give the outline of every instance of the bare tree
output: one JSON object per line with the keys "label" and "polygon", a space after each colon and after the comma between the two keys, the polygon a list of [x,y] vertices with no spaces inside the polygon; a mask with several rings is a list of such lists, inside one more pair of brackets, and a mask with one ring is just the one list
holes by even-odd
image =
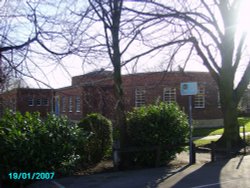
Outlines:
{"label": "bare tree", "polygon": [[[197,0],[195,1],[175,1],[166,3],[161,1],[155,1],[150,3],[151,11],[145,11],[140,13],[157,19],[163,19],[174,27],[176,31],[183,33],[183,38],[190,38],[191,40],[192,48],[196,50],[191,54],[196,54],[207,68],[217,84],[219,90],[224,122],[224,132],[221,138],[217,141],[220,146],[230,149],[240,146],[243,143],[239,133],[239,127],[237,119],[237,107],[245,90],[246,90],[250,80],[250,62],[249,51],[247,51],[248,32],[242,31],[239,26],[240,14],[243,1],[241,0],[215,0],[213,1]],[[236,79],[236,75],[242,66],[244,69],[241,79],[237,84]],[[175,41],[175,38],[169,38],[169,40]],[[132,10],[138,13],[139,11]]]}
{"label": "bare tree", "polygon": [[[39,71],[46,79],[46,75],[39,65],[47,63],[48,61],[56,67],[61,65],[61,60],[68,55],[74,53],[79,46],[85,46],[81,44],[86,41],[84,39],[84,34],[76,41],[74,36],[77,34],[77,25],[74,25],[74,31],[72,31],[73,26],[71,24],[75,17],[70,15],[72,11],[68,8],[68,4],[75,2],[70,0],[66,2],[65,1],[57,0],[52,2],[48,1],[31,1],[33,0],[23,1],[14,0],[12,1],[5,1],[0,10],[0,49],[1,81],[3,82],[5,77],[10,74],[15,76],[20,75],[30,77],[43,84],[49,87],[48,82],[38,78],[34,77],[34,72]],[[74,9],[77,7],[71,7]],[[43,62],[39,64],[42,60]]]}
{"label": "bare tree", "polygon": [[[123,67],[130,63],[136,63],[140,58],[150,53],[156,52],[163,49],[164,47],[171,46],[177,51],[186,43],[190,42],[190,38],[185,39],[177,37],[175,41],[171,41],[165,40],[154,34],[156,31],[166,27],[169,23],[163,23],[162,20],[158,20],[154,18],[147,18],[138,12],[132,11],[129,9],[142,9],[140,10],[148,9],[147,5],[147,1],[142,1],[139,3],[120,0],[89,0],[89,11],[87,16],[92,22],[95,22],[92,29],[85,30],[89,35],[89,39],[92,39],[92,44],[88,46],[89,50],[87,54],[84,55],[85,59],[94,57],[95,61],[99,62],[99,66],[101,66],[100,62],[97,59],[101,58],[102,60],[106,58],[110,63],[113,70],[113,78],[115,90],[116,103],[115,108],[115,126],[119,128],[121,149],[128,146],[126,122],[126,117],[124,99],[124,94],[122,84],[122,77],[121,75]],[[123,166],[126,162],[126,157],[122,156],[120,165]],[[74,14],[81,16],[81,13],[74,12]],[[169,35],[166,33],[161,35],[161,37]]]}

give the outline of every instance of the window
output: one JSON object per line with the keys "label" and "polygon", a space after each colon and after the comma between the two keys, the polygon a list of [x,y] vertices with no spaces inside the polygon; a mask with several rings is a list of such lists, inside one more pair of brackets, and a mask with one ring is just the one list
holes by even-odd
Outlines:
{"label": "window", "polygon": [[250,110],[250,95],[249,91],[246,91],[241,99],[239,103],[239,106],[241,110],[248,113]]}
{"label": "window", "polygon": [[164,88],[163,93],[163,101],[168,102],[166,103],[171,103],[176,101],[176,89],[174,88]]}
{"label": "window", "polygon": [[196,96],[195,94],[194,107],[197,108],[205,108],[205,87],[203,86],[199,86],[198,88],[198,92]]}
{"label": "window", "polygon": [[62,112],[66,112],[66,97],[63,96],[62,99]]}
{"label": "window", "polygon": [[69,111],[70,112],[72,112],[73,106],[72,96],[70,96],[68,101]]}
{"label": "window", "polygon": [[49,103],[48,99],[44,98],[42,100],[42,105],[44,106],[48,106],[49,104]]}
{"label": "window", "polygon": [[55,115],[59,116],[60,114],[60,96],[55,96]]}
{"label": "window", "polygon": [[11,101],[11,106],[12,104],[11,110],[12,108],[13,112],[16,112],[16,99],[14,97]]}
{"label": "window", "polygon": [[41,106],[41,99],[36,99],[36,104],[37,106]]}
{"label": "window", "polygon": [[220,93],[218,91],[217,96],[218,109],[219,108],[221,108]]}
{"label": "window", "polygon": [[76,96],[75,101],[75,106],[76,112],[80,112],[80,106],[81,108],[80,101],[80,97],[78,96]]}
{"label": "window", "polygon": [[143,106],[145,103],[145,93],[146,93],[145,89],[139,88],[138,87],[135,91],[135,106],[138,107]]}
{"label": "window", "polygon": [[31,96],[29,99],[28,97],[28,106],[34,106],[34,100]]}
{"label": "window", "polygon": [[250,96],[249,92],[247,92],[246,97],[246,112],[249,112],[250,110]]}

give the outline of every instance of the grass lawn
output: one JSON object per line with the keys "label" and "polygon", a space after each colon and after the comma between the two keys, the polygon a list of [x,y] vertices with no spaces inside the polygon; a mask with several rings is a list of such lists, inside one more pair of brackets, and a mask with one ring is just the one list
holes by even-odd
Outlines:
{"label": "grass lawn", "polygon": [[[223,132],[224,128],[197,128],[193,130],[193,136],[196,137],[202,137],[214,135],[221,135]],[[242,117],[238,118],[239,123],[241,126],[240,132],[243,132],[243,125],[245,125],[245,130],[246,132],[250,132],[250,118],[249,118]],[[205,145],[211,143],[211,141],[216,141],[219,139],[198,139],[194,141],[194,142],[196,146],[200,146]],[[246,139],[248,144],[250,144],[250,135],[248,135]]]}
{"label": "grass lawn", "polygon": [[217,141],[217,139],[198,139],[194,141],[194,144],[197,146],[195,147],[203,146],[212,142],[213,141]]}
{"label": "grass lawn", "polygon": [[[211,141],[216,141],[219,139],[198,139],[194,141],[194,142],[197,147],[205,145],[211,143]],[[250,144],[250,135],[247,135],[246,137],[246,141],[248,144],[249,146]]]}
{"label": "grass lawn", "polygon": [[[214,135],[221,135],[223,132],[224,128],[195,128],[193,131],[193,136],[196,137],[202,137]],[[244,124],[245,126],[246,132],[250,132],[250,118],[243,117],[239,117],[241,118],[238,118],[239,123],[241,126],[241,128],[240,131],[243,132],[243,127],[242,127]]]}

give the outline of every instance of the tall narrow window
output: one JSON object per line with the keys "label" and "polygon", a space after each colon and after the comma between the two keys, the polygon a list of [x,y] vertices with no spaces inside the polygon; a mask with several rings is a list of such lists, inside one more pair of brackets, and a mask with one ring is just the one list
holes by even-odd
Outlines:
{"label": "tall narrow window", "polygon": [[41,106],[41,99],[36,99],[36,104],[37,106]]}
{"label": "tall narrow window", "polygon": [[245,111],[248,112],[250,112],[250,94],[248,90],[245,95],[246,101],[246,107]]}
{"label": "tall narrow window", "polygon": [[138,107],[145,105],[145,93],[146,93],[145,89],[141,88],[137,88],[135,91],[135,106]]}
{"label": "tall narrow window", "polygon": [[73,106],[72,96],[70,96],[69,99],[68,103],[69,111],[70,112],[72,112]]}
{"label": "tall narrow window", "polygon": [[16,99],[14,97],[11,101],[12,104],[12,108],[13,112],[16,112]]}
{"label": "tall narrow window", "polygon": [[163,101],[164,101],[168,103],[176,102],[176,89],[174,88],[164,88],[163,93]]}
{"label": "tall narrow window", "polygon": [[34,101],[33,97],[29,97],[28,100],[28,106],[34,106]]}
{"label": "tall narrow window", "polygon": [[66,112],[66,97],[63,96],[62,99],[62,112]]}
{"label": "tall narrow window", "polygon": [[221,105],[220,94],[221,93],[217,92],[217,98],[218,108],[221,108]]}
{"label": "tall narrow window", "polygon": [[198,89],[198,93],[199,94],[195,95],[194,106],[196,108],[205,108],[205,86],[199,86]]}
{"label": "tall narrow window", "polygon": [[55,96],[55,115],[59,116],[60,114],[60,96]]}
{"label": "tall narrow window", "polygon": [[48,106],[49,104],[49,102],[47,98],[43,98],[42,101],[42,105],[44,106]]}
{"label": "tall narrow window", "polygon": [[75,101],[75,106],[76,112],[80,112],[80,106],[81,108],[80,101],[80,97],[78,96],[76,96]]}

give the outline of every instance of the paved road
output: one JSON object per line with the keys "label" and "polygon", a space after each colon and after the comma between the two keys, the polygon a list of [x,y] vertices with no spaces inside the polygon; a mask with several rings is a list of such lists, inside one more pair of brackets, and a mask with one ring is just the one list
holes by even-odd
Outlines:
{"label": "paved road", "polygon": [[176,188],[238,188],[236,187],[245,188],[250,188],[250,156],[240,156],[229,160],[222,160],[211,163],[212,162],[200,162],[196,164],[172,171],[164,167],[160,168],[148,169],[133,171],[118,172],[112,173],[108,173],[86,176],[72,177],[55,180],[51,182],[44,182],[31,186],[33,188],[45,187],[52,188],[107,188],[116,188],[154,188],[167,188],[171,187]]}

